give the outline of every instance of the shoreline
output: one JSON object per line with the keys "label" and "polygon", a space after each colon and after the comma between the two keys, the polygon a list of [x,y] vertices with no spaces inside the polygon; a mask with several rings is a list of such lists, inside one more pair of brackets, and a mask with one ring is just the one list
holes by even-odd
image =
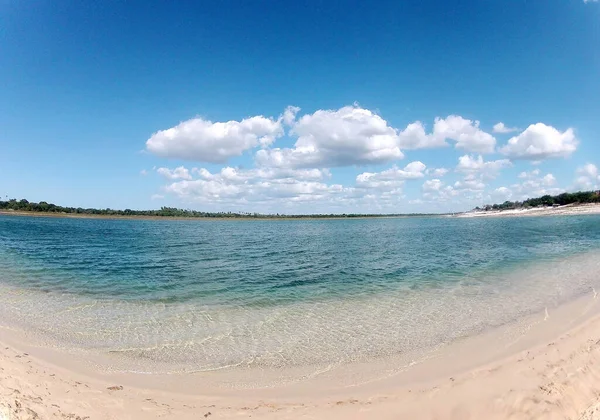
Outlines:
{"label": "shoreline", "polygon": [[261,221],[285,221],[290,220],[295,221],[318,220],[343,220],[366,219],[384,219],[445,217],[451,214],[416,214],[383,215],[379,216],[375,215],[362,215],[349,217],[341,215],[327,216],[314,216],[308,215],[288,216],[276,216],[270,217],[266,216],[254,217],[197,217],[167,216],[105,215],[66,213],[34,212],[24,211],[12,211],[0,210],[0,216],[35,217],[85,219],[116,220],[187,220],[200,221],[204,220],[209,221],[250,221],[254,220]]}
{"label": "shoreline", "polygon": [[350,217],[341,215],[323,216],[300,215],[294,216],[276,216],[270,217],[266,216],[254,217],[193,217],[171,216],[102,215],[88,214],[60,213],[0,210],[0,216],[9,216],[26,217],[88,219],[109,220],[174,220],[181,221],[186,220],[203,221],[279,221],[292,220],[296,221],[317,220],[342,220],[365,219],[390,219],[447,217],[458,218],[505,217],[557,216],[578,215],[589,215],[600,214],[600,203],[589,203],[585,204],[572,204],[556,207],[529,208],[502,210],[472,211],[453,213],[412,214],[384,215],[361,215]]}
{"label": "shoreline", "polygon": [[[206,385],[206,379],[221,373],[158,375],[102,373],[88,364],[57,351],[37,347],[26,334],[0,328],[0,414],[13,413],[9,419],[34,418],[32,411],[42,418],[54,416],[66,418],[125,418],[138,419],[166,417],[192,419],[208,413],[215,418],[399,418],[507,418],[560,418],[582,416],[586,409],[600,410],[600,319],[600,299],[590,293],[555,309],[527,317],[513,329],[522,333],[511,338],[501,329],[460,340],[442,349],[438,356],[380,378],[351,386],[342,386],[339,376],[318,376],[299,383],[270,388],[248,389],[217,389]],[[351,378],[360,378],[360,372],[372,370],[373,362],[345,369]]]}
{"label": "shoreline", "polygon": [[589,203],[576,205],[571,204],[555,207],[549,207],[518,209],[502,210],[474,211],[460,213],[450,217],[464,218],[495,217],[521,217],[544,216],[557,216],[580,215],[589,215],[600,214],[600,204]]}

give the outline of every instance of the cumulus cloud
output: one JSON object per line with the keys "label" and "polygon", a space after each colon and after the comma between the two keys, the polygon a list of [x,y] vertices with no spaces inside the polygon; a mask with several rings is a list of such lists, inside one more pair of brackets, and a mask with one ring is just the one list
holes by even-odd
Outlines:
{"label": "cumulus cloud", "polygon": [[188,169],[182,166],[172,169],[161,167],[156,170],[158,174],[159,174],[170,180],[183,179],[189,180],[193,178],[192,177]]}
{"label": "cumulus cloud", "polygon": [[440,191],[444,184],[440,179],[430,179],[432,180],[427,180],[423,183],[422,187],[423,191],[427,192]]}
{"label": "cumulus cloud", "polygon": [[[416,121],[401,129],[396,128],[377,113],[356,104],[337,109],[321,110],[302,115],[298,107],[288,106],[278,118],[258,116],[237,121],[215,122],[200,118],[185,121],[174,127],[154,133],[146,143],[147,150],[162,157],[221,163],[252,150],[255,166],[250,169],[227,167],[212,172],[205,168],[152,168],[170,182],[160,191],[180,198],[226,208],[266,209],[271,208],[284,210],[295,203],[306,203],[309,213],[325,208],[382,209],[398,211],[398,205],[410,201],[403,199],[403,185],[410,180],[428,178],[422,185],[422,197],[411,201],[431,204],[436,201],[459,205],[484,197],[488,181],[497,177],[502,169],[512,166],[511,159],[528,159],[533,163],[549,158],[568,156],[577,148],[572,128],[562,132],[541,123],[532,125],[511,139],[499,150],[508,158],[485,161],[483,155],[497,150],[494,136],[482,130],[479,122],[456,115],[436,119],[429,134],[422,122]],[[450,146],[467,152],[459,160],[454,172],[462,175],[462,179],[443,182],[442,178],[452,171],[444,167],[430,168],[417,160],[402,167],[394,162],[404,158],[404,150]],[[522,184],[498,188],[489,194],[516,197],[525,194],[556,190],[556,180],[551,174],[541,175],[539,168],[519,174]],[[388,169],[363,171],[356,176],[354,185],[330,183],[330,168],[358,165],[378,165],[390,162]],[[591,166],[578,173],[581,183],[595,185],[598,181],[598,174],[593,175]],[[493,132],[504,133],[517,130],[499,122],[494,127]],[[292,146],[274,144],[276,140],[285,136]]]}
{"label": "cumulus cloud", "polygon": [[593,164],[589,163],[588,163],[583,166],[577,169],[578,174],[592,178],[598,178],[599,172],[597,166]]}
{"label": "cumulus cloud", "polygon": [[445,168],[431,168],[426,170],[426,174],[435,178],[441,178],[448,174],[449,170]]}
{"label": "cumulus cloud", "polygon": [[432,136],[440,141],[445,141],[447,138],[456,142],[455,147],[468,152],[477,153],[493,153],[495,149],[496,139],[491,135],[483,131],[479,128],[479,121],[472,121],[456,115],[451,115],[444,119],[436,117]]}
{"label": "cumulus cloud", "polygon": [[422,178],[425,176],[426,165],[419,161],[409,163],[402,170],[395,166],[389,169],[376,173],[365,172],[360,174],[356,177],[356,183],[357,187],[366,188],[371,188],[388,189],[388,190],[401,188],[405,180],[410,180]]}
{"label": "cumulus cloud", "polygon": [[146,142],[146,147],[149,152],[161,157],[217,163],[223,163],[232,157],[241,155],[244,151],[261,146],[268,146],[277,138],[283,135],[282,120],[290,120],[295,116],[296,108],[288,108],[283,116],[277,120],[260,116],[251,117],[240,121],[214,122],[200,118],[196,118],[185,121],[171,128],[154,133]]}
{"label": "cumulus cloud", "polygon": [[180,181],[165,187],[165,191],[173,193],[181,198],[195,199],[206,202],[230,203],[234,201],[241,202],[262,202],[270,200],[286,199],[294,201],[315,201],[327,196],[331,196],[344,191],[344,187],[337,184],[331,185],[314,181],[306,181],[290,178],[266,180],[255,180],[251,182],[237,183],[222,177],[216,177],[210,180],[200,179],[189,181]]}
{"label": "cumulus cloud", "polygon": [[491,153],[495,150],[496,139],[480,129],[478,121],[473,121],[452,114],[446,118],[436,118],[432,132],[428,135],[423,124],[419,121],[408,124],[404,130],[396,129],[380,116],[372,111],[355,104],[335,110],[318,110],[311,114],[306,114],[297,119],[298,108],[289,107],[280,119],[290,127],[289,136],[297,138],[293,148],[267,148],[256,153],[256,161],[259,165],[266,166],[299,168],[306,167],[331,167],[383,163],[404,158],[403,150],[407,150],[443,147],[448,145],[447,140],[456,142],[456,148],[476,153]]}
{"label": "cumulus cloud", "polygon": [[530,172],[522,172],[518,177],[524,180],[523,182],[511,185],[509,189],[511,192],[511,196],[516,200],[524,200],[528,198],[537,197],[549,194],[550,195],[555,195],[564,191],[564,190],[556,186],[557,181],[553,174],[548,173],[543,176],[540,175],[540,171],[537,169]]}
{"label": "cumulus cloud", "polygon": [[504,159],[492,161],[484,161],[482,156],[480,155],[476,158],[470,155],[464,155],[459,158],[459,162],[456,168],[457,172],[472,174],[480,174],[483,176],[490,178],[495,178],[502,169],[513,166],[509,159]]}
{"label": "cumulus cloud", "polygon": [[578,142],[574,134],[573,129],[569,128],[565,131],[561,132],[555,128],[541,123],[530,125],[527,129],[517,136],[511,138],[505,146],[500,148],[500,152],[513,159],[545,160],[544,159],[568,157],[577,149]]}
{"label": "cumulus cloud", "polygon": [[540,170],[538,169],[536,169],[529,172],[524,171],[519,174],[518,177],[518,178],[523,179],[535,178],[536,177],[540,174]]}
{"label": "cumulus cloud", "polygon": [[460,195],[465,193],[465,191],[461,191],[449,185],[446,185],[442,180],[438,179],[431,179],[425,181],[422,186],[423,195],[422,195],[425,200],[431,204],[434,203],[445,202],[454,199]]}
{"label": "cumulus cloud", "polygon": [[584,166],[577,168],[576,174],[579,176],[576,179],[575,184],[577,188],[586,189],[595,189],[599,188],[600,182],[600,178],[599,171],[596,165],[587,162]]}
{"label": "cumulus cloud", "polygon": [[319,110],[312,114],[306,114],[293,123],[290,135],[298,137],[293,149],[283,149],[278,148],[261,150],[256,153],[256,161],[259,165],[271,167],[285,167],[296,168],[345,166],[358,164],[381,163],[404,158],[400,148],[400,139],[397,131],[386,122],[383,118],[369,110],[355,105],[341,108],[337,110]]}
{"label": "cumulus cloud", "polygon": [[493,132],[496,133],[508,133],[518,131],[518,128],[514,127],[507,127],[503,122],[499,122],[493,126]]}
{"label": "cumulus cloud", "polygon": [[204,168],[193,168],[189,173],[193,174],[193,178],[174,181],[163,187],[161,191],[185,201],[201,203],[204,207],[217,209],[232,208],[256,211],[279,211],[304,212],[337,211],[346,212],[349,207],[354,211],[371,212],[398,212],[401,205],[407,201],[401,191],[404,181],[423,178],[427,166],[417,161],[408,164],[402,169],[395,166],[378,173],[365,173],[358,175],[354,186],[345,186],[328,182],[331,175],[328,169],[257,168],[249,169],[226,167],[217,172],[212,172]]}
{"label": "cumulus cloud", "polygon": [[281,118],[284,123],[285,124],[289,126],[294,124],[296,117],[297,114],[300,110],[300,108],[295,106],[288,106],[285,110]]}
{"label": "cumulus cloud", "polygon": [[552,174],[548,174],[544,176],[541,181],[543,186],[551,186],[555,184],[556,184],[556,179]]}
{"label": "cumulus cloud", "polygon": [[499,187],[494,190],[491,195],[496,201],[503,201],[501,202],[508,200],[512,197],[512,192],[509,188],[505,187]]}
{"label": "cumulus cloud", "polygon": [[207,180],[212,180],[220,178],[235,183],[244,183],[258,179],[269,179],[267,180],[278,179],[291,178],[299,180],[320,180],[331,177],[331,173],[326,169],[306,169],[270,168],[261,168],[245,170],[231,167],[223,167],[219,173],[214,174],[204,168],[193,168],[192,172],[201,178]]}
{"label": "cumulus cloud", "polygon": [[443,147],[448,145],[445,140],[445,137],[426,134],[424,126],[420,121],[417,121],[408,125],[404,130],[399,132],[399,144],[402,149],[412,150],[417,149],[425,149],[430,148]]}
{"label": "cumulus cloud", "polygon": [[328,171],[316,169],[297,170],[259,169],[244,170],[230,167],[224,167],[217,173],[212,173],[204,168],[195,168],[191,171],[200,178],[196,179],[187,179],[173,183],[165,187],[165,191],[181,198],[209,202],[229,203],[236,202],[260,202],[272,199],[308,200],[321,198],[325,194],[335,194],[345,189],[340,185],[328,185],[319,181],[330,176]]}
{"label": "cumulus cloud", "polygon": [[140,175],[144,176],[148,175],[148,174],[147,170],[143,169],[140,171]]}
{"label": "cumulus cloud", "polygon": [[487,185],[480,178],[474,177],[466,177],[461,181],[456,181],[453,187],[456,190],[468,190],[473,192],[478,191],[483,191]]}

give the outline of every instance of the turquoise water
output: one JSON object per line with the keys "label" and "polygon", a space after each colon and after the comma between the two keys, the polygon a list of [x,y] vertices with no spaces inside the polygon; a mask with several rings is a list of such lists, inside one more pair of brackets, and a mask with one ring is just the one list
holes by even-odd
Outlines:
{"label": "turquoise water", "polygon": [[129,367],[148,362],[158,370],[208,370],[234,366],[273,367],[351,362],[434,346],[496,326],[587,293],[600,284],[600,216],[459,219],[446,217],[381,219],[240,221],[112,220],[0,216],[0,323],[30,330],[65,348],[89,349],[129,360]]}

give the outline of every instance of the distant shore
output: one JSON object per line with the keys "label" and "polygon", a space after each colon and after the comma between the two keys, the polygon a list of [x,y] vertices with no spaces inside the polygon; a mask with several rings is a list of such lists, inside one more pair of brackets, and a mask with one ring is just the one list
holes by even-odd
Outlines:
{"label": "distant shore", "polygon": [[421,214],[375,215],[355,215],[351,216],[337,215],[297,215],[285,216],[209,217],[161,216],[137,215],[113,215],[91,214],[63,213],[23,211],[0,210],[0,216],[4,215],[8,216],[62,218],[118,220],[180,220],[233,221],[244,221],[255,220],[259,221],[272,220],[340,220],[363,219],[388,219],[422,217],[448,217],[467,218],[490,217],[519,217],[542,216],[577,215],[600,214],[600,203],[589,203],[587,204],[572,204],[555,207],[540,207],[502,210],[475,210],[459,213]]}
{"label": "distant shore", "polygon": [[579,215],[594,214],[600,214],[600,203],[589,203],[585,204],[570,204],[562,206],[548,207],[538,207],[502,210],[480,210],[461,213],[454,215],[454,217],[468,218],[479,217],[514,217],[537,216]]}
{"label": "distant shore", "polygon": [[379,219],[400,218],[423,217],[432,217],[445,216],[449,214],[400,214],[394,215],[390,214],[378,215],[354,215],[350,216],[338,215],[303,215],[257,216],[211,217],[162,216],[138,215],[110,215],[79,213],[45,212],[23,211],[0,210],[0,215],[19,216],[61,218],[99,219],[116,220],[232,220],[325,220],[340,220],[363,219]]}

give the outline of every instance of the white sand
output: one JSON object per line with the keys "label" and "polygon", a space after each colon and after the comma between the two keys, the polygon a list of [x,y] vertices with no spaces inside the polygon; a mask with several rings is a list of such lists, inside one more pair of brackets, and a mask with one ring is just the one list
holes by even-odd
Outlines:
{"label": "white sand", "polygon": [[522,209],[501,210],[479,211],[473,211],[457,214],[456,217],[490,217],[523,216],[540,216],[563,215],[575,215],[600,214],[600,204],[593,203],[595,204],[572,205],[568,205],[556,207],[546,207]]}
{"label": "white sand", "polygon": [[354,387],[338,388],[329,380],[326,384],[318,378],[290,387],[250,390],[213,390],[203,386],[203,375],[173,375],[169,377],[135,374],[103,374],[53,350],[28,345],[23,336],[13,331],[0,330],[0,413],[0,419],[201,419],[252,418],[283,419],[499,419],[600,419],[600,299],[590,295],[556,310],[531,317],[520,335],[499,347],[498,334],[490,333],[450,346],[442,357],[420,365],[402,374]]}

